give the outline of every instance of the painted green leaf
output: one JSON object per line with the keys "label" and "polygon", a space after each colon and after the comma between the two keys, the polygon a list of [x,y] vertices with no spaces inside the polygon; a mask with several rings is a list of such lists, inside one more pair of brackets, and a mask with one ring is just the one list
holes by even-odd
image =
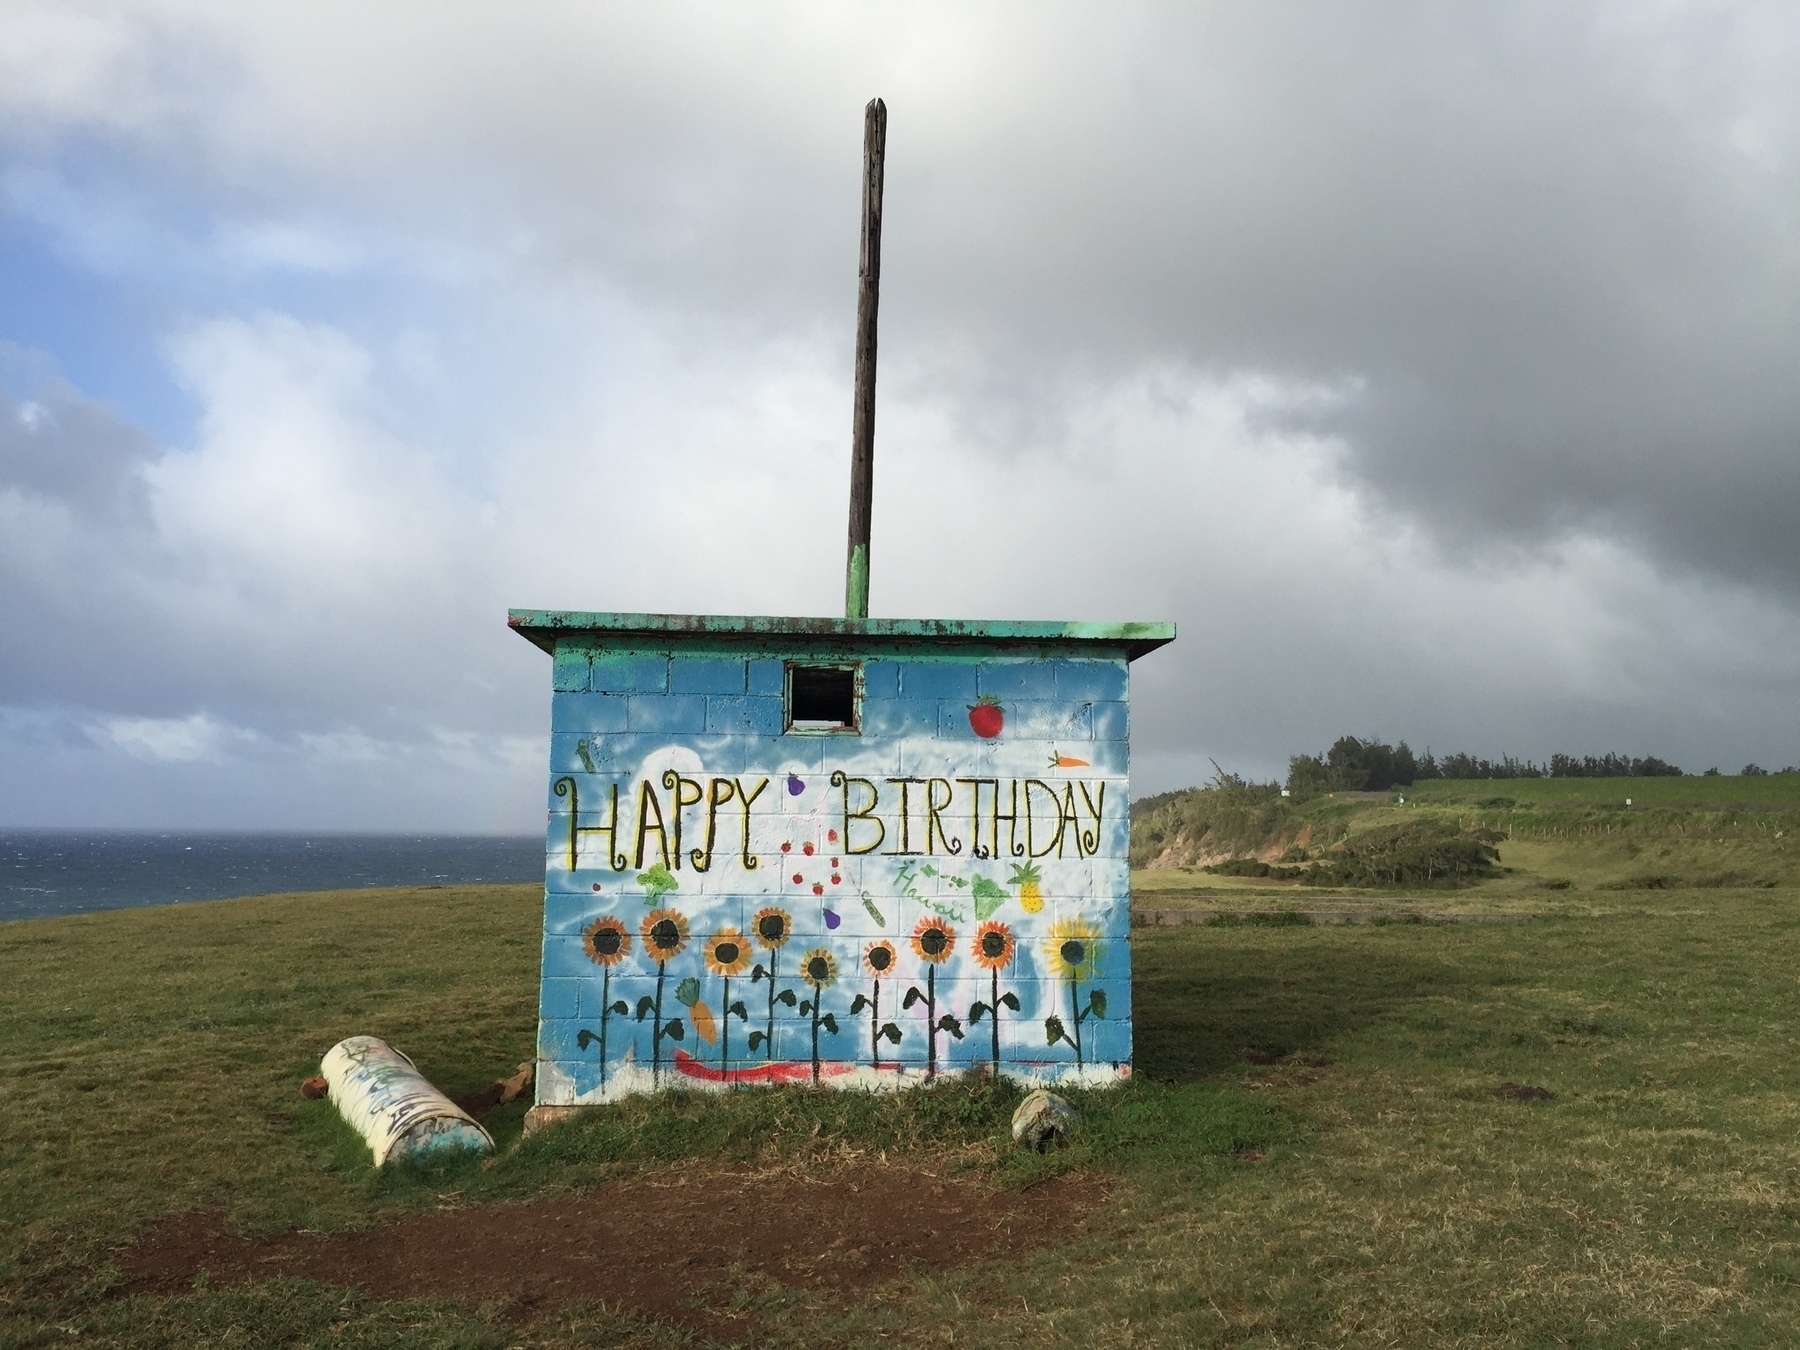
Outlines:
{"label": "painted green leaf", "polygon": [[578,1031],[577,1037],[578,1047],[584,1051],[592,1043],[598,1042],[600,1038],[593,1032],[584,1028]]}
{"label": "painted green leaf", "polygon": [[964,1035],[962,1024],[950,1014],[944,1014],[938,1019],[938,1029],[947,1032],[957,1039],[963,1039]]}
{"label": "painted green leaf", "polygon": [[746,1005],[741,1001],[736,1001],[731,1004],[727,1011],[727,1016],[735,1015],[742,1021],[747,1021],[747,1014]]}
{"label": "painted green leaf", "polygon": [[981,1017],[989,1011],[988,1006],[984,1003],[977,1001],[970,1006],[967,1021],[972,1026],[979,1024]]}
{"label": "painted green leaf", "polygon": [[678,1041],[684,1040],[684,1024],[680,1018],[672,1018],[662,1028],[662,1035]]}
{"label": "painted green leaf", "polygon": [[799,1015],[804,1017],[810,1014],[814,1005],[810,1000],[803,1000],[799,1003],[797,1011]]}
{"label": "painted green leaf", "polygon": [[999,1002],[1004,1006],[1015,1012],[1019,1011],[1021,1006],[1017,996],[1013,993],[1009,991],[1001,995]]}
{"label": "painted green leaf", "polygon": [[829,1033],[834,1035],[838,1033],[838,1026],[834,1014],[825,1013],[820,1020],[820,1025]]}
{"label": "painted green leaf", "polygon": [[883,1025],[877,1035],[886,1038],[892,1043],[897,1045],[901,1042],[903,1034],[898,1026],[890,1022]]}
{"label": "painted green leaf", "polygon": [[796,996],[792,990],[782,990],[776,997],[776,1002],[782,1003],[790,1007],[795,1006],[796,1000]]}
{"label": "painted green leaf", "polygon": [[646,890],[645,904],[654,904],[664,893],[679,889],[679,884],[664,864],[658,863],[641,872],[636,881]]}
{"label": "painted green leaf", "polygon": [[1097,989],[1090,992],[1089,1003],[1090,1007],[1096,1017],[1105,1018],[1107,1008],[1107,1000],[1105,992]]}
{"label": "painted green leaf", "polygon": [[903,1009],[910,1009],[916,1003],[925,1001],[925,994],[916,987],[910,987],[903,999]]}
{"label": "painted green leaf", "polygon": [[859,1013],[866,1007],[871,1007],[871,1000],[865,995],[859,994],[854,998],[850,1012],[853,1015]]}
{"label": "painted green leaf", "polygon": [[648,995],[644,995],[639,1000],[636,1010],[636,1020],[641,1022],[655,1007],[655,999]]}
{"label": "painted green leaf", "polygon": [[765,1038],[765,1034],[760,1031],[752,1031],[749,1035],[748,1040],[749,1050],[754,1051],[761,1045]]}
{"label": "painted green leaf", "polygon": [[1046,1018],[1045,1023],[1046,1042],[1053,1045],[1066,1038],[1066,1032],[1064,1026],[1059,1017],[1053,1015]]}
{"label": "painted green leaf", "polygon": [[972,893],[976,918],[981,921],[994,915],[1010,898],[1008,892],[987,877],[977,875],[972,878]]}

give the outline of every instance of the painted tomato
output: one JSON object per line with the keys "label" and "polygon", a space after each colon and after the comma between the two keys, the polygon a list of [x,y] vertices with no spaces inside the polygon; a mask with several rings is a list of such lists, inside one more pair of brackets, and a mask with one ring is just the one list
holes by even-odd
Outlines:
{"label": "painted tomato", "polygon": [[990,739],[998,736],[1004,727],[1004,713],[996,695],[982,695],[974,705],[968,705],[969,723],[976,736]]}

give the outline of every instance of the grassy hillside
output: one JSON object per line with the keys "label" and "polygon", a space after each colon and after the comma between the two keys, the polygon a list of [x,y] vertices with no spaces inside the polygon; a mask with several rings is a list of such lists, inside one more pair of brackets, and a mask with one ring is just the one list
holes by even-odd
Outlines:
{"label": "grassy hillside", "polygon": [[1409,800],[1427,804],[1466,804],[1502,798],[1523,805],[1574,805],[1621,806],[1628,798],[1636,805],[1677,806],[1716,809],[1733,806],[1800,809],[1800,774],[1770,774],[1757,776],[1668,776],[1617,778],[1549,778],[1497,780],[1427,780],[1395,791]]}
{"label": "grassy hillside", "polygon": [[[1297,887],[1295,877],[1233,877],[1209,870],[1229,859],[1257,859],[1287,871],[1330,863],[1395,832],[1454,834],[1497,842],[1499,870],[1472,886],[1479,895],[1506,895],[1533,888],[1562,887],[1576,891],[1800,884],[1800,774],[1757,777],[1435,781],[1371,799],[1338,795],[1297,802],[1269,788],[1214,787],[1160,798],[1132,822],[1133,865],[1151,869],[1146,884],[1157,889],[1246,891]],[[1345,881],[1342,867],[1314,878],[1351,891],[1380,889]]]}

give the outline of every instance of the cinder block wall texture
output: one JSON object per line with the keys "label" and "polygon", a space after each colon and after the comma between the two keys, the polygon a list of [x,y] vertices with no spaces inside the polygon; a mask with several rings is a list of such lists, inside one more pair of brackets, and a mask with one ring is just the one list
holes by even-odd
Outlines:
{"label": "cinder block wall texture", "polygon": [[[1089,647],[797,650],[694,645],[641,651],[565,636],[555,648],[538,1091],[540,1105],[577,1105],[672,1085],[708,1088],[796,1081],[855,1087],[909,1086],[942,1074],[996,1071],[1028,1082],[1109,1082],[1130,1073],[1132,1039],[1128,896],[1128,672],[1124,651]],[[855,731],[785,730],[788,663],[855,667],[858,695]]]}

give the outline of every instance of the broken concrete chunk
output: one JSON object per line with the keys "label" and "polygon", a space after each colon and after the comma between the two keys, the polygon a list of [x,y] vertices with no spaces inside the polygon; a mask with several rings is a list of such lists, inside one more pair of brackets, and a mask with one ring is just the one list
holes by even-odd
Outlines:
{"label": "broken concrete chunk", "polygon": [[535,1083],[535,1060],[519,1063],[516,1073],[509,1078],[497,1079],[493,1085],[498,1091],[498,1103],[503,1104],[511,1102],[532,1091]]}
{"label": "broken concrete chunk", "polygon": [[1044,1089],[1039,1089],[1028,1094],[1015,1111],[1012,1118],[1012,1133],[1015,1143],[1043,1153],[1052,1143],[1066,1140],[1079,1123],[1079,1113],[1064,1099]]}

